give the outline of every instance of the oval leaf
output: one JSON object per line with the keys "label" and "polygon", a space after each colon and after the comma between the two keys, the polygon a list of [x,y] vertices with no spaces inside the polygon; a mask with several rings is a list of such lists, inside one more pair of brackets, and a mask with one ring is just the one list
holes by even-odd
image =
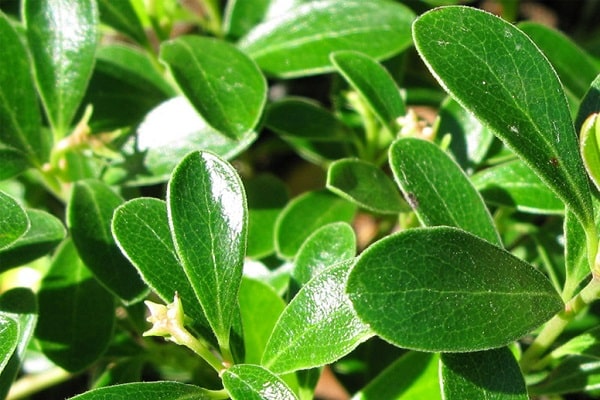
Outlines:
{"label": "oval leaf", "polygon": [[373,335],[371,329],[358,318],[345,291],[346,281],[349,269],[355,261],[352,259],[327,269],[307,283],[297,294],[284,311],[279,319],[267,344],[261,364],[277,374],[321,366],[337,360]]}
{"label": "oval leaf", "polygon": [[265,78],[254,63],[233,46],[221,40],[187,35],[162,44],[160,56],[168,65],[175,79],[183,92],[197,110],[210,125],[228,137],[234,139],[240,139],[249,131],[255,128],[258,123],[266,101],[267,87]]}
{"label": "oval leaf", "polygon": [[501,241],[493,223],[492,218],[482,199],[459,166],[435,144],[423,140],[411,138],[407,138],[396,141],[389,149],[389,162],[395,178],[405,197],[423,224],[427,226],[447,225],[464,229],[492,243],[500,245]]}
{"label": "oval leaf", "polygon": [[243,51],[250,55],[266,73],[287,78],[327,72],[333,70],[329,57],[331,52],[343,50],[353,50],[360,51],[376,59],[386,58],[398,53],[410,45],[410,25],[414,17],[413,11],[400,4],[381,0],[372,0],[368,2],[357,0],[348,0],[341,2],[334,0],[313,1],[313,2],[293,8],[280,16],[269,20],[257,26],[241,39],[238,45]]}
{"label": "oval leaf", "polygon": [[509,23],[488,13],[473,8],[456,6],[437,9],[424,14],[414,23],[413,32],[416,46],[421,56],[432,72],[449,93],[487,125],[546,182],[573,211],[584,226],[593,230],[593,213],[586,174],[579,154],[577,141],[566,98],[558,77],[542,53],[525,34]]}
{"label": "oval leaf", "polygon": [[71,398],[71,400],[128,400],[133,398],[146,399],[175,400],[212,400],[216,397],[213,392],[196,386],[177,382],[160,381],[158,382],[142,382],[121,384],[92,390]]}
{"label": "oval leaf", "polygon": [[508,252],[462,230],[448,227],[437,227],[409,230],[386,238],[369,247],[359,258],[348,279],[347,291],[358,315],[382,338],[400,347],[426,351],[456,352],[481,350],[503,346],[519,338],[542,324],[563,308],[563,303],[550,282],[543,274]]}
{"label": "oval leaf", "polygon": [[19,335],[19,330],[17,322],[12,318],[0,312],[0,372],[2,372],[8,363],[14,352],[17,346]]}
{"label": "oval leaf", "polygon": [[247,231],[247,208],[245,195],[241,180],[232,166],[211,153],[203,152],[194,152],[186,156],[176,168],[169,183],[167,193],[168,216],[176,251],[189,281],[221,346],[229,349],[229,334],[233,319],[238,310],[237,295],[241,281]]}
{"label": "oval leaf", "polygon": [[298,398],[285,383],[284,381],[266,369],[257,365],[245,364],[237,364],[224,371],[222,378],[224,387],[229,393],[230,397],[234,400],[293,400]]}
{"label": "oval leaf", "polygon": [[28,41],[34,63],[35,74],[39,92],[48,118],[57,138],[67,135],[72,120],[86,90],[87,84],[93,70],[96,47],[99,39],[97,28],[98,22],[98,13],[95,1],[48,1],[26,0],[23,9]]}
{"label": "oval leaf", "polygon": [[30,226],[30,222],[25,210],[10,196],[1,191],[0,192],[0,249],[5,249],[13,244],[26,233]]}

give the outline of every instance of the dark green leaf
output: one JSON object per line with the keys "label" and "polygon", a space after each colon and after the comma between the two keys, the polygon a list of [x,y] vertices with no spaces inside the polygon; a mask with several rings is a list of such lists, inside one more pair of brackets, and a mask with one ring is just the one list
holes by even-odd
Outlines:
{"label": "dark green leaf", "polygon": [[[26,156],[22,152],[10,147],[7,147],[0,142],[0,164],[2,165],[2,169],[0,171],[0,180],[3,180],[11,178],[17,175],[26,170],[29,166]],[[2,112],[0,109],[0,113]]]}
{"label": "dark green leaf", "polygon": [[529,387],[529,395],[544,395],[561,394],[579,392],[596,390],[600,388],[600,359],[581,356],[567,357],[545,380],[538,384]]}
{"label": "dark green leaf", "polygon": [[39,92],[48,118],[56,137],[61,138],[68,133],[72,120],[83,97],[94,66],[95,52],[99,37],[97,29],[98,17],[96,1],[49,1],[25,0],[23,7],[24,19],[27,30],[28,43],[33,57],[35,74]]}
{"label": "dark green leaf", "polygon": [[304,284],[327,268],[342,261],[353,258],[356,254],[356,236],[351,226],[344,222],[335,222],[324,226],[314,231],[305,241],[300,248],[297,254],[292,275],[297,282],[302,285]]}
{"label": "dark green leaf", "polygon": [[362,253],[348,279],[347,290],[357,313],[381,337],[397,346],[416,350],[456,352],[481,350],[503,346],[519,338],[542,324],[563,308],[563,303],[550,282],[543,274],[508,252],[462,230],[448,227],[436,227],[409,230],[382,239]]}
{"label": "dark green leaf", "polygon": [[232,166],[211,153],[203,152],[194,152],[185,157],[176,168],[169,183],[167,193],[168,216],[176,251],[189,281],[222,348],[228,351],[230,330],[234,317],[238,312],[237,295],[241,279],[247,232],[247,208],[245,195],[241,180]]}
{"label": "dark green leaf", "polygon": [[330,193],[325,191],[306,192],[291,201],[290,201],[281,213],[278,218],[275,229],[277,252],[282,256],[286,258],[293,258],[296,254],[304,241],[317,229],[329,223],[336,222],[351,222],[357,208],[353,204]]}
{"label": "dark green leaf", "polygon": [[19,337],[19,330],[17,322],[12,318],[0,312],[0,372],[2,372],[8,363],[14,352],[17,346]]}
{"label": "dark green leaf", "polygon": [[591,273],[586,250],[582,245],[585,241],[585,232],[573,214],[567,210],[564,222],[565,258],[564,265],[566,276],[562,291],[562,296],[563,300],[568,301],[575,295],[577,290],[584,279]]}
{"label": "dark green leaf", "polygon": [[311,2],[292,9],[280,16],[269,20],[255,27],[238,43],[239,47],[253,58],[263,70],[269,74],[288,78],[332,71],[332,66],[328,56],[331,52],[343,50],[353,50],[360,51],[376,59],[386,58],[398,53],[410,45],[410,26],[414,17],[413,12],[402,4],[379,0],[365,2],[357,0],[348,0],[341,3],[335,0],[324,0]]}
{"label": "dark green leaf", "polygon": [[564,202],[568,204],[586,229],[593,230],[593,214],[586,175],[578,151],[577,139],[574,131],[569,109],[560,81],[545,57],[526,35],[508,22],[482,11],[467,7],[458,7],[440,8],[423,14],[414,24],[413,31],[416,47],[428,66],[446,89],[466,108],[472,112],[487,125],[547,183]]}
{"label": "dark green leaf", "polygon": [[176,382],[160,381],[158,382],[146,382],[130,383],[95,389],[71,398],[71,400],[129,400],[133,398],[145,399],[168,400],[212,400],[216,397],[211,391],[192,385]]}
{"label": "dark green leaf", "polygon": [[374,165],[358,159],[342,159],[333,162],[329,167],[327,175],[327,188],[333,192],[363,208],[375,213],[384,214],[397,214],[408,209],[407,205],[393,181],[380,169]]}
{"label": "dark green leaf", "polygon": [[96,378],[91,389],[128,383],[135,382],[143,380],[142,372],[146,363],[145,359],[141,357],[120,358],[119,360],[108,365],[101,375]]}
{"label": "dark green leaf", "polygon": [[[0,59],[0,127],[0,141],[7,146],[5,151],[10,153],[9,157],[13,160],[13,171],[19,172],[25,169],[25,164],[31,163],[38,166],[42,164],[48,159],[52,142],[52,137],[42,130],[37,98],[30,70],[28,54],[19,36],[5,15],[0,12],[0,46],[3,55]],[[21,167],[16,169],[15,164]]]}
{"label": "dark green leaf", "polygon": [[350,51],[333,52],[330,57],[335,67],[338,71],[359,94],[384,126],[389,128],[393,132],[397,126],[396,119],[405,115],[406,111],[399,89],[394,80],[387,70],[369,56],[358,52]]}
{"label": "dark green leaf", "polygon": [[557,348],[553,350],[551,354],[553,359],[559,359],[570,354],[575,356],[580,355],[593,358],[600,359],[600,327],[596,327],[577,336],[576,336]]}
{"label": "dark green leaf", "polygon": [[107,0],[98,0],[98,8],[100,13],[100,17],[103,22],[132,39],[138,43],[145,46],[149,46],[149,42],[143,27],[133,6],[130,0],[121,0],[117,1]]}
{"label": "dark green leaf", "polygon": [[102,182],[93,180],[85,180],[74,183],[72,193],[67,208],[67,223],[72,235],[74,243],[81,258],[89,269],[94,273],[95,277],[111,291],[125,302],[130,303],[139,301],[146,295],[148,291],[146,286],[135,269],[120,251],[111,233],[111,222],[114,210],[123,203],[123,199]]}
{"label": "dark green leaf", "polygon": [[405,197],[423,224],[427,226],[447,225],[461,228],[495,244],[501,244],[499,236],[494,226],[491,216],[482,199],[458,165],[435,144],[421,139],[406,138],[399,140],[392,145],[389,151],[389,161],[395,178]]}
{"label": "dark green leaf", "polygon": [[30,226],[26,233],[22,236],[7,249],[0,252],[0,271],[28,263],[46,254],[56,247],[64,238],[66,234],[65,227],[59,219],[48,213],[40,210],[30,209],[26,211],[30,222]]}
{"label": "dark green leaf", "polygon": [[184,36],[165,43],[161,47],[161,57],[167,64],[181,89],[196,109],[210,125],[231,139],[240,139],[257,126],[266,101],[267,87],[265,78],[254,63],[233,46],[221,40],[195,36]]}
{"label": "dark green leaf", "polygon": [[591,84],[587,92],[583,98],[580,105],[575,121],[575,127],[577,131],[580,131],[584,122],[591,114],[596,113],[600,110],[600,74]]}
{"label": "dark green leaf", "polygon": [[113,296],[96,281],[79,257],[72,242],[68,239],[58,250],[47,274],[44,278],[38,295],[39,303],[39,318],[35,333],[45,355],[56,364],[69,371],[81,371],[97,360],[105,351],[112,337],[115,318],[114,301]]}
{"label": "dark green leaf", "polygon": [[506,400],[528,400],[527,390],[523,376],[513,355],[507,347],[497,349],[461,354],[441,354],[441,363],[440,382],[444,395],[444,399],[453,400],[471,399],[475,400],[480,399],[485,400],[489,399]]}
{"label": "dark green leaf", "polygon": [[12,197],[0,191],[0,249],[5,249],[13,244],[26,233],[30,226],[30,222],[26,212]]}
{"label": "dark green leaf", "polygon": [[358,318],[345,291],[346,281],[349,270],[354,263],[353,259],[338,264],[325,270],[307,283],[288,305],[279,319],[267,344],[261,364],[277,373],[289,372],[321,366],[337,360],[351,351],[364,341],[373,335],[371,329]]}
{"label": "dark green leaf", "polygon": [[281,379],[266,369],[257,365],[245,364],[237,364],[226,370],[223,374],[222,378],[224,386],[233,400],[293,400],[298,398],[296,396]]}
{"label": "dark green leaf", "polygon": [[533,213],[554,214],[564,214],[564,204],[532,170],[529,166],[520,160],[513,160],[483,170],[472,177],[472,182],[476,189],[480,191],[486,201],[493,204],[513,207],[520,211]]}

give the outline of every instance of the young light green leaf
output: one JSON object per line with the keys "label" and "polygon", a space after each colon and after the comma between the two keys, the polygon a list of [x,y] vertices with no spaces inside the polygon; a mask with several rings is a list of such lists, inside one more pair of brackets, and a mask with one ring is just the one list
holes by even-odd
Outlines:
{"label": "young light green leaf", "polygon": [[201,388],[197,386],[177,382],[161,381],[155,382],[140,382],[124,384],[95,389],[71,398],[70,400],[126,400],[134,398],[145,399],[176,400],[214,400],[220,393]]}
{"label": "young light green leaf", "polygon": [[579,392],[589,392],[600,388],[600,359],[582,356],[574,356],[567,358],[552,371],[545,380],[528,388],[529,394],[533,396],[540,395],[555,395]]}
{"label": "young light green leaf", "polygon": [[19,330],[17,322],[12,318],[0,312],[0,372],[2,372],[8,363],[14,352],[17,346],[19,337]]}
{"label": "young light green leaf", "polygon": [[229,393],[232,400],[294,400],[298,398],[285,383],[283,380],[268,370],[258,365],[246,364],[237,364],[224,371],[222,378],[224,387]]}
{"label": "young light green leaf", "polygon": [[0,45],[3,55],[0,59],[0,127],[0,140],[20,168],[15,168],[15,173],[22,172],[29,163],[40,166],[48,159],[52,142],[52,137],[41,129],[41,121],[37,98],[30,70],[29,59],[27,52],[18,34],[6,16],[0,11]]}
{"label": "young light green leaf", "polygon": [[600,148],[599,144],[600,134],[600,125],[599,114],[594,113],[585,120],[581,128],[580,137],[580,149],[584,164],[592,183],[598,188],[600,188]]}
{"label": "young light green leaf", "polygon": [[0,249],[5,249],[12,245],[21,237],[26,233],[30,226],[30,222],[26,212],[11,196],[0,191]]}
{"label": "young light green leaf", "polygon": [[440,384],[443,391],[444,399],[451,400],[473,399],[522,400],[529,400],[524,378],[518,364],[510,350],[506,347],[478,352],[449,354],[441,354]]}
{"label": "young light green leaf", "polygon": [[7,249],[0,251],[0,272],[16,266],[23,265],[40,257],[46,254],[56,247],[64,238],[66,234],[66,229],[60,220],[52,215],[44,211],[32,209],[26,210],[27,216],[30,222],[30,226],[26,233],[22,236]]}
{"label": "young light green leaf", "polygon": [[266,21],[253,29],[239,41],[238,46],[258,63],[267,74],[288,78],[323,73],[333,70],[329,57],[331,52],[343,50],[354,50],[362,52],[376,59],[389,57],[400,52],[410,45],[410,25],[414,17],[413,12],[401,4],[379,0],[366,1],[354,0],[341,2],[333,0],[322,0],[307,3],[292,9],[280,16]]}
{"label": "young light green leaf", "polygon": [[370,400],[374,399],[385,400],[441,400],[440,386],[438,378],[438,373],[439,355],[432,353],[428,353],[411,351],[401,357],[374,378],[371,382],[352,397],[352,400]]}
{"label": "young light green leaf", "polygon": [[514,160],[493,166],[479,172],[472,176],[471,180],[476,189],[480,191],[484,199],[491,204],[513,207],[520,211],[532,213],[553,214],[564,214],[564,204],[532,170],[529,166],[520,160]]}
{"label": "young light green leaf", "polygon": [[139,18],[130,0],[110,1],[112,0],[98,0],[98,7],[101,21],[108,25],[132,39],[143,46],[149,46],[150,43]]}
{"label": "young light green leaf", "polygon": [[394,132],[397,126],[396,119],[405,115],[406,111],[405,106],[398,87],[389,72],[372,58],[362,53],[351,51],[341,51],[330,54],[330,59],[337,70],[344,78],[359,94],[384,126]]}
{"label": "young light green leaf", "polygon": [[393,181],[379,168],[372,164],[358,159],[339,159],[330,164],[327,175],[327,189],[354,203],[360,207],[364,208],[372,212],[380,214],[390,214],[394,215],[409,209],[407,205]]}
{"label": "young light green leaf", "polygon": [[167,190],[167,203],[169,223],[176,250],[184,270],[208,321],[223,349],[229,350],[230,329],[235,315],[238,311],[237,296],[241,279],[247,232],[247,208],[245,195],[241,180],[232,166],[211,153],[205,152],[192,152],[181,161],[174,171]]}
{"label": "young light green leaf", "polygon": [[311,280],[300,290],[281,315],[267,344],[261,364],[277,374],[321,366],[337,360],[373,335],[371,329],[358,318],[345,291],[346,282],[349,270],[354,262],[354,258],[328,268]]}
{"label": "young light green leaf", "polygon": [[382,239],[361,254],[348,279],[347,291],[359,317],[384,339],[397,346],[416,350],[454,352],[483,350],[503,346],[519,338],[542,324],[563,308],[563,303],[550,282],[542,273],[510,253],[462,230],[451,227],[435,227],[408,230]]}
{"label": "young light green leaf", "polygon": [[266,102],[267,92],[266,80],[254,62],[232,45],[220,40],[196,36],[184,36],[162,44],[160,56],[169,67],[180,88],[196,109],[210,125],[231,139],[239,139],[257,126]]}
{"label": "young light green leaf", "polygon": [[129,262],[120,251],[111,233],[111,223],[114,210],[123,203],[123,199],[111,190],[105,183],[95,180],[82,180],[74,184],[67,208],[67,224],[71,232],[74,244],[81,258],[89,269],[93,272],[96,278],[125,303],[133,303],[141,300],[148,293],[148,289],[133,266]]}
{"label": "young light green leaf", "polygon": [[501,241],[493,223],[491,216],[482,199],[458,165],[436,145],[424,140],[411,138],[397,140],[389,149],[389,162],[396,181],[400,187],[405,197],[421,221],[424,226],[446,225],[461,228],[482,238],[492,243],[500,245]]}
{"label": "young light green leaf", "polygon": [[586,174],[578,150],[577,140],[565,95],[557,75],[541,52],[525,34],[508,22],[485,12],[467,7],[453,6],[433,10],[422,15],[413,25],[413,35],[417,49],[434,75],[452,96],[487,125],[548,184],[564,202],[568,204],[584,227],[593,231],[593,213]]}
{"label": "young light green leaf", "polygon": [[297,283],[303,285],[327,268],[341,261],[353,258],[356,254],[356,236],[351,226],[345,222],[335,222],[324,226],[314,231],[305,241],[300,248],[296,257],[292,274]]}
{"label": "young light green leaf", "polygon": [[42,281],[38,296],[39,306],[39,318],[35,333],[44,354],[56,364],[71,372],[81,371],[97,360],[105,351],[112,337],[115,319],[114,298],[106,289],[97,282],[79,257],[73,242],[67,239],[56,253],[49,271]]}
{"label": "young light green leaf", "polygon": [[333,222],[351,222],[356,210],[353,204],[326,191],[314,191],[302,194],[288,203],[277,219],[275,230],[277,251],[282,257],[293,258],[296,254],[305,240],[318,228]]}
{"label": "young light green leaf", "polygon": [[576,336],[552,351],[551,354],[552,358],[559,359],[570,354],[574,356],[580,355],[593,358],[600,359],[600,327],[596,327],[577,336]]}
{"label": "young light green leaf", "polygon": [[23,6],[23,15],[27,32],[28,43],[33,57],[35,75],[39,92],[49,121],[57,138],[61,138],[68,133],[72,120],[83,97],[94,66],[95,52],[99,37],[97,29],[98,17],[96,2],[90,1],[46,1],[26,0]]}

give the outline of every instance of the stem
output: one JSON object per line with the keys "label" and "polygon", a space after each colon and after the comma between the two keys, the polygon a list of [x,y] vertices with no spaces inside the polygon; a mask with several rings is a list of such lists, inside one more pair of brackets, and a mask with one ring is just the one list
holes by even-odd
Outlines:
{"label": "stem", "polygon": [[44,372],[36,374],[27,375],[15,382],[11,387],[6,400],[15,400],[25,398],[30,396],[33,394],[67,380],[74,376],[74,375],[58,367],[55,367]]}
{"label": "stem", "polygon": [[171,338],[170,340],[178,344],[186,346],[202,358],[214,369],[220,374],[226,368],[220,360],[206,347],[185,329],[171,329]]}

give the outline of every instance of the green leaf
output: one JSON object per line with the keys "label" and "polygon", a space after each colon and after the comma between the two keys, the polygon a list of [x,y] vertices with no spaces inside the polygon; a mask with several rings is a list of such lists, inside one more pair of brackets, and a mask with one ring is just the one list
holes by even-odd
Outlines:
{"label": "green leaf", "polygon": [[471,180],[476,189],[480,191],[485,200],[491,204],[508,206],[524,212],[550,214],[564,214],[564,204],[532,170],[529,166],[520,160],[514,160],[487,168],[472,176]]}
{"label": "green leaf", "polygon": [[509,349],[504,347],[497,349],[477,352],[458,354],[442,354],[440,376],[444,399],[453,400],[470,399],[529,400],[524,379],[517,362]]}
{"label": "green leaf", "polygon": [[57,138],[61,138],[68,133],[72,120],[84,94],[93,69],[96,48],[99,38],[97,27],[99,18],[95,1],[49,1],[25,0],[23,7],[23,15],[27,32],[27,37],[33,60],[35,75],[39,92],[49,121]]}
{"label": "green leaf", "polygon": [[567,209],[564,222],[564,242],[565,259],[564,263],[565,271],[565,280],[562,291],[562,298],[566,301],[570,300],[576,293],[579,286],[582,282],[590,273],[590,269],[586,249],[582,245],[585,241],[585,232],[573,214]]}
{"label": "green leaf", "polygon": [[388,71],[372,58],[364,54],[353,51],[339,51],[331,54],[330,58],[333,64],[338,71],[344,78],[359,94],[377,117],[382,124],[393,132],[397,126],[396,119],[405,115],[406,111],[405,106],[398,87]]}
{"label": "green leaf", "polygon": [[[0,171],[0,181],[14,177],[24,171],[30,166],[25,155],[20,151],[6,146],[0,142],[0,163],[3,167]],[[2,118],[1,114],[2,110],[0,108],[0,119]],[[2,139],[0,133],[0,141]]]}
{"label": "green leaf", "polygon": [[167,197],[168,216],[176,251],[189,281],[222,348],[229,349],[229,337],[231,325],[238,308],[237,296],[241,279],[247,232],[247,208],[245,195],[241,180],[231,165],[212,154],[205,152],[192,152],[182,160],[175,170],[168,186]]}
{"label": "green leaf", "polygon": [[12,318],[0,312],[0,372],[2,372],[8,363],[14,352],[17,346],[19,335],[19,330],[17,322]]}
{"label": "green leaf", "polygon": [[397,214],[408,209],[407,205],[394,183],[381,169],[370,163],[357,159],[342,159],[337,160],[330,164],[327,175],[327,189],[365,209],[378,214]]}
{"label": "green leaf", "polygon": [[245,34],[264,19],[271,3],[274,1],[272,0],[232,0],[227,2],[225,10],[224,21],[224,29],[228,36],[235,38],[239,38]]}
{"label": "green leaf", "polygon": [[408,230],[385,238],[370,247],[361,254],[348,279],[347,291],[359,317],[384,339],[397,346],[417,350],[455,352],[483,350],[503,346],[521,337],[542,324],[563,308],[563,303],[548,279],[533,267],[508,252],[464,231],[449,226]]}
{"label": "green leaf", "polygon": [[325,269],[341,261],[353,258],[356,254],[356,236],[351,226],[345,222],[335,222],[324,226],[316,230],[307,238],[298,251],[295,261],[294,269],[292,275],[298,284],[302,285],[306,283]]}
{"label": "green leaf", "polygon": [[[14,161],[13,168],[18,172],[25,170],[25,164],[41,165],[48,159],[53,138],[41,129],[41,121],[37,96],[31,75],[28,54],[18,34],[6,16],[0,12],[0,46],[3,55],[0,59],[0,127],[0,140]],[[20,169],[15,168],[14,164],[21,165]]]}
{"label": "green leaf", "polygon": [[275,229],[277,253],[286,258],[293,258],[296,254],[305,240],[317,229],[329,223],[336,222],[351,222],[356,210],[353,204],[326,191],[315,191],[305,193],[290,201],[278,217]]}
{"label": "green leaf", "polygon": [[362,52],[376,59],[387,58],[400,52],[410,45],[410,26],[414,17],[413,11],[400,4],[381,0],[364,1],[350,0],[341,3],[335,0],[313,1],[292,9],[280,16],[269,20],[257,26],[239,41],[238,46],[259,64],[265,72],[272,75],[288,78],[327,72],[333,70],[329,57],[331,52],[344,50],[354,50]]}
{"label": "green leaf", "polygon": [[0,191],[0,249],[4,249],[8,248],[16,242],[21,237],[26,233],[30,226],[30,222],[26,212],[11,196]]}
{"label": "green leaf", "polygon": [[600,327],[596,327],[577,336],[576,336],[552,351],[551,356],[555,359],[559,359],[565,356],[570,355],[576,356],[580,355],[593,358],[600,359]]}
{"label": "green leaf", "polygon": [[271,372],[264,368],[257,365],[245,364],[237,364],[224,371],[222,378],[224,387],[229,393],[230,397],[234,400],[293,400],[298,398],[296,396],[285,383],[285,382]]}
{"label": "green leaf", "polygon": [[66,229],[60,220],[47,212],[33,209],[25,211],[30,222],[30,226],[26,233],[22,236],[7,249],[0,251],[0,272],[10,268],[25,264],[38,258],[46,254],[56,247],[64,238],[66,234]]}
{"label": "green leaf", "polygon": [[124,384],[95,389],[71,398],[71,400],[128,400],[133,398],[148,399],[173,400],[187,400],[191,399],[198,400],[212,400],[216,398],[214,392],[195,386],[177,382],[160,381],[156,382],[141,382]]}
{"label": "green leaf", "polygon": [[599,145],[600,133],[600,122],[598,118],[598,114],[593,114],[583,122],[580,134],[580,149],[584,164],[590,179],[597,189],[600,188],[600,149]]}
{"label": "green leaf", "polygon": [[578,112],[575,121],[575,127],[577,131],[581,130],[585,120],[592,114],[597,113],[600,109],[600,74],[591,84],[588,90],[582,100],[580,104]]}
{"label": "green leaf", "polygon": [[482,199],[458,165],[435,144],[421,139],[406,138],[396,141],[389,149],[389,162],[396,181],[400,187],[405,197],[421,221],[424,226],[446,225],[461,228],[482,238],[492,243],[500,245],[501,241],[493,223],[491,216]]}
{"label": "green leaf", "polygon": [[528,390],[530,395],[555,395],[568,393],[592,391],[600,388],[600,359],[581,356],[567,357],[559,366],[555,368],[549,376],[542,382],[529,387]]}
{"label": "green leaf", "polygon": [[94,180],[83,180],[75,182],[67,208],[67,224],[70,230],[76,248],[81,258],[89,269],[93,272],[96,278],[125,303],[133,303],[139,301],[145,297],[148,291],[136,270],[120,251],[111,233],[111,222],[114,210],[123,203],[123,199],[102,182]]}
{"label": "green leaf", "polygon": [[564,202],[568,204],[585,228],[593,229],[593,213],[587,180],[581,159],[578,154],[578,145],[565,95],[558,77],[542,53],[525,34],[509,23],[488,13],[473,8],[456,6],[437,9],[424,14],[414,23],[413,32],[416,48],[434,75],[452,96],[488,126],[548,184]]}
{"label": "green leaf", "polygon": [[284,311],[279,319],[267,344],[261,364],[277,374],[321,366],[337,360],[373,335],[371,328],[358,318],[345,291],[346,282],[349,270],[354,262],[354,258],[327,269],[308,282],[297,294]]}
{"label": "green leaf", "polygon": [[592,82],[600,72],[595,60],[574,42],[565,35],[559,31],[538,23],[530,22],[522,22],[517,27],[530,37],[548,58],[564,85],[569,90],[578,98],[582,98]]}
{"label": "green leaf", "polygon": [[56,364],[71,372],[81,371],[96,361],[106,350],[112,337],[115,319],[114,299],[112,295],[97,282],[78,256],[74,243],[67,239],[56,253],[48,272],[42,281],[38,295],[39,307],[39,318],[35,333],[45,355]]}
{"label": "green leaf", "polygon": [[112,0],[98,0],[98,7],[101,21],[132,39],[143,46],[150,46],[149,42],[141,22],[130,0],[110,1]]}
{"label": "green leaf", "polygon": [[195,36],[184,36],[162,44],[160,56],[165,61],[183,92],[197,110],[210,125],[231,139],[240,139],[248,132],[256,127],[262,114],[267,95],[267,82],[257,66],[248,57],[233,46],[221,40]]}
{"label": "green leaf", "polygon": [[374,399],[385,400],[441,400],[440,387],[438,379],[438,373],[439,355],[432,353],[427,353],[411,351],[401,357],[379,374],[366,386],[354,395],[352,400],[370,400]]}

